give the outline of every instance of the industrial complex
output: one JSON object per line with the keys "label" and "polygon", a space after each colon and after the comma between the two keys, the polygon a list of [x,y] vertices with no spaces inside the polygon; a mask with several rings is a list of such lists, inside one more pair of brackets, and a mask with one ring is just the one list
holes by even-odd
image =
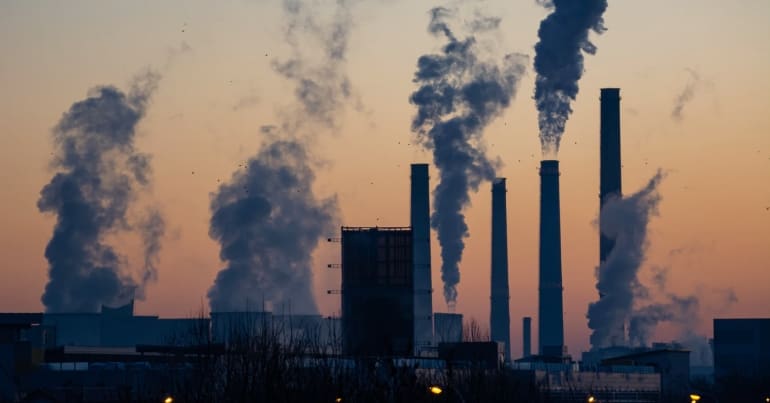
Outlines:
{"label": "industrial complex", "polygon": [[[489,331],[479,333],[466,328],[460,312],[436,312],[432,305],[430,196],[428,164],[411,165],[411,212],[407,227],[341,227],[340,232],[340,288],[328,291],[341,299],[341,316],[300,315],[256,309],[172,319],[134,315],[133,303],[116,307],[102,306],[100,313],[0,313],[0,402],[33,401],[205,401],[211,388],[235,394],[232,374],[247,374],[244,390],[259,396],[270,396],[253,377],[265,380],[282,373],[275,383],[294,391],[325,374],[329,381],[317,387],[316,401],[357,401],[352,386],[373,383],[386,390],[391,401],[430,401],[431,396],[408,396],[408,386],[438,383],[448,391],[441,401],[476,401],[463,396],[473,392],[472,376],[497,377],[505,385],[516,385],[501,401],[596,402],[655,402],[716,401],[716,396],[732,387],[731,379],[755,380],[759,386],[770,378],[770,319],[714,319],[713,373],[697,380],[691,372],[690,352],[675,343],[631,346],[625,325],[613,330],[609,346],[573,355],[565,344],[561,242],[559,160],[542,160],[540,168],[539,299],[536,319],[537,346],[532,346],[532,317],[522,318],[523,346],[511,346],[506,178],[497,178],[491,183],[492,201],[491,273],[489,293]],[[620,95],[618,88],[601,89],[601,138],[600,209],[612,196],[621,196]],[[600,262],[611,254],[613,241],[600,233]],[[750,392],[759,399],[766,392],[759,388]]]}

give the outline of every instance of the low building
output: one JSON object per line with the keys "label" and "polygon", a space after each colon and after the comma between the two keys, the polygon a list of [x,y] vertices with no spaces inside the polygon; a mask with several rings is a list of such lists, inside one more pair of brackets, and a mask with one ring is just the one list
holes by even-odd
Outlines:
{"label": "low building", "polygon": [[765,379],[770,379],[770,318],[762,319],[714,319],[714,337],[713,341],[714,361],[714,375],[717,381],[729,377],[758,380]]}
{"label": "low building", "polygon": [[603,360],[601,366],[607,368],[611,368],[619,366],[626,367],[651,367],[655,373],[660,374],[661,394],[663,401],[685,401],[690,392],[690,375],[689,356],[690,352],[686,350],[677,350],[664,349],[660,350],[653,350],[620,356]]}

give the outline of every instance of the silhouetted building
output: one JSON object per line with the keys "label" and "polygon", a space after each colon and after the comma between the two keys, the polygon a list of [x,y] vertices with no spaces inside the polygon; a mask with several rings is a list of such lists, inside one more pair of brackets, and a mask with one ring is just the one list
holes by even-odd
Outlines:
{"label": "silhouetted building", "polygon": [[431,266],[430,233],[429,182],[428,164],[411,164],[411,190],[410,221],[413,239],[414,307],[415,355],[420,355],[421,351],[433,346],[433,320]]}
{"label": "silhouetted building", "polygon": [[45,333],[45,347],[64,346],[111,347],[132,347],[142,344],[158,345],[165,344],[195,344],[208,337],[209,318],[180,318],[162,319],[157,316],[134,315],[133,302],[117,308],[103,306],[101,313],[47,313],[43,315],[41,331]]}
{"label": "silhouetted building", "polygon": [[690,352],[686,350],[675,350],[663,349],[640,352],[606,359],[601,362],[602,367],[623,367],[632,369],[636,367],[651,367],[655,373],[660,374],[661,396],[663,402],[674,402],[685,401],[691,391],[690,384],[690,373],[689,358]]}
{"label": "silhouetted building", "polygon": [[487,341],[484,342],[439,343],[438,348],[439,359],[446,361],[448,367],[456,368],[461,367],[468,367],[492,369],[499,368],[504,362],[504,347],[502,343],[493,341]]}
{"label": "silhouetted building", "polygon": [[492,199],[491,270],[490,293],[490,336],[492,340],[503,343],[504,349],[503,354],[506,362],[511,360],[510,344],[509,282],[508,269],[507,231],[506,186],[505,178],[496,178],[492,186]]}
{"label": "silhouetted building", "polygon": [[436,343],[460,343],[463,339],[463,318],[462,314],[450,313],[442,313],[436,312],[434,315],[434,331]]}
{"label": "silhouetted building", "polygon": [[414,337],[414,282],[412,256],[412,232],[410,228],[388,228],[382,227],[366,228],[342,227],[342,328],[343,350],[345,354],[361,356],[409,356],[413,355]]}
{"label": "silhouetted building", "polygon": [[32,339],[42,320],[42,313],[0,313],[0,401],[14,401],[18,392],[18,379],[19,375],[31,370],[35,363],[42,360],[42,351]]}
{"label": "silhouetted building", "polygon": [[713,323],[714,329],[713,349],[714,355],[714,374],[717,381],[729,377],[736,377],[748,380],[760,380],[765,379],[770,381],[770,318],[757,318],[755,319],[714,319]]}
{"label": "silhouetted building", "polygon": [[542,160],[540,169],[541,183],[540,222],[539,271],[539,324],[538,328],[539,338],[539,354],[547,356],[562,356],[567,352],[564,342],[562,269],[561,252],[560,219],[559,176],[559,162],[555,160]]}

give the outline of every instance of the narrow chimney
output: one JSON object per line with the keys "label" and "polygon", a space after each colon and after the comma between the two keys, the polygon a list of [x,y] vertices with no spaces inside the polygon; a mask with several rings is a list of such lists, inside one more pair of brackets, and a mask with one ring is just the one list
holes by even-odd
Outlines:
{"label": "narrow chimney", "polygon": [[509,302],[508,263],[507,240],[506,178],[496,178],[492,186],[492,230],[491,253],[491,307],[490,312],[491,340],[504,343],[504,358],[506,362],[510,362],[510,325]]}
{"label": "narrow chimney", "polygon": [[428,164],[411,164],[411,193],[410,224],[412,228],[413,244],[413,280],[415,292],[414,299],[414,335],[415,355],[419,355],[422,348],[433,346],[433,321],[432,298],[431,264],[430,241],[429,205],[429,183]]}
{"label": "narrow chimney", "polygon": [[522,357],[525,358],[531,356],[531,317],[523,317],[522,322],[523,335],[522,336],[523,343],[522,350]]}
{"label": "narrow chimney", "polygon": [[564,352],[563,299],[560,224],[559,174],[559,163],[555,160],[542,160],[540,169],[541,183],[540,228],[539,269],[539,324],[538,328],[539,340],[539,354],[549,356],[562,356]]}
{"label": "narrow chimney", "polygon": [[[620,131],[620,101],[619,88],[602,88],[600,100],[600,208],[599,220],[601,218],[601,210],[609,198],[622,197]],[[599,235],[600,255],[600,265],[604,263],[611,252],[614,245],[614,241],[604,236],[600,231]],[[615,340],[611,340],[611,344],[615,346],[626,345],[625,338],[625,330],[622,325]],[[600,298],[604,297],[600,293]]]}
{"label": "narrow chimney", "polygon": [[[601,88],[600,131],[600,210],[610,196],[622,196],[621,189],[621,162],[620,139],[620,97],[618,88]],[[613,246],[613,241],[600,234],[600,262],[604,262],[611,251]]]}

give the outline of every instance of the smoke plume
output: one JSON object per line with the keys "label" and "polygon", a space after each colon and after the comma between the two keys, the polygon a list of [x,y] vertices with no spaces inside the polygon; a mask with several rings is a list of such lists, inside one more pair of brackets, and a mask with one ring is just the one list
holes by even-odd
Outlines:
{"label": "smoke plume", "polygon": [[681,297],[673,294],[668,294],[666,303],[654,303],[637,309],[630,315],[629,322],[629,341],[632,346],[649,346],[651,338],[657,325],[662,322],[669,321],[677,321],[685,330],[684,335],[689,336],[694,336],[692,332],[698,321],[699,306],[700,304],[698,298],[694,296]]}
{"label": "smoke plume", "polygon": [[597,48],[589,39],[589,30],[601,35],[605,30],[602,16],[607,7],[607,0],[538,0],[538,3],[553,11],[541,23],[538,31],[539,41],[535,46],[534,68],[537,74],[534,97],[539,115],[540,138],[544,156],[554,157],[558,152],[560,141],[565,129],[566,123],[572,111],[571,102],[575,100],[579,90],[578,83],[584,71],[584,53],[595,54]]}
{"label": "smoke plume", "polygon": [[283,6],[285,17],[285,40],[291,50],[291,55],[287,60],[271,62],[275,71],[294,84],[294,103],[280,113],[280,123],[276,126],[263,127],[261,132],[265,140],[260,151],[247,162],[245,170],[234,173],[229,183],[224,184],[212,195],[211,208],[210,236],[221,244],[220,257],[227,264],[218,274],[208,294],[212,311],[226,311],[241,310],[264,303],[276,310],[313,314],[318,312],[312,291],[312,254],[322,236],[335,231],[334,223],[339,222],[336,197],[320,198],[314,195],[315,170],[319,164],[310,153],[319,131],[338,128],[338,115],[353,95],[350,82],[344,70],[352,21],[348,1],[337,0],[332,8],[326,3],[285,0]]}
{"label": "smoke plume", "polygon": [[685,70],[690,74],[690,78],[680,94],[679,93],[674,102],[674,106],[671,113],[671,118],[676,121],[681,121],[683,118],[683,112],[685,107],[695,96],[697,91],[702,83],[700,76],[695,70],[689,69]]}
{"label": "smoke plume", "polygon": [[[615,197],[608,200],[600,212],[600,231],[608,238],[614,241],[613,249],[607,258],[596,270],[597,283],[596,287],[602,297],[597,301],[589,304],[587,317],[591,331],[590,341],[593,349],[625,344],[625,336],[623,332],[626,322],[633,312],[635,296],[646,291],[638,279],[638,272],[645,259],[645,252],[647,248],[647,228],[651,216],[656,215],[660,197],[657,189],[664,175],[659,170],[645,187],[633,195],[623,198]],[[650,312],[650,317],[655,317],[654,312]]]}
{"label": "smoke plume", "polygon": [[491,30],[497,27],[499,19],[484,19],[470,25],[471,35],[459,40],[446,22],[455,14],[452,10],[439,7],[431,10],[431,19],[427,29],[435,36],[443,37],[447,42],[438,54],[423,55],[418,60],[414,81],[420,86],[410,97],[410,102],[418,108],[411,126],[422,145],[433,152],[433,160],[440,173],[439,182],[434,191],[434,211],[431,218],[431,226],[437,230],[441,248],[444,297],[449,306],[453,306],[457,298],[456,286],[460,279],[459,267],[468,230],[463,211],[469,203],[469,191],[477,191],[481,181],[494,179],[497,164],[487,157],[482,139],[484,128],[508,106],[516,91],[519,79],[525,72],[526,57],[519,54],[507,54],[499,61],[482,59],[474,34]]}
{"label": "smoke plume", "polygon": [[[52,179],[41,191],[38,207],[40,211],[54,213],[57,219],[52,238],[46,247],[45,255],[49,263],[49,278],[42,299],[47,312],[98,312],[102,305],[125,304],[135,296],[142,298],[145,285],[156,277],[155,265],[163,231],[163,218],[156,212],[148,225],[140,225],[134,229],[129,221],[129,208],[135,203],[140,191],[148,186],[150,181],[150,159],[148,155],[140,153],[134,147],[136,126],[143,116],[151,95],[156,88],[160,75],[151,72],[135,77],[127,94],[112,86],[97,87],[91,90],[87,98],[72,105],[53,130],[55,150],[51,165],[56,172]],[[138,283],[126,269],[127,261],[105,238],[116,233],[137,230],[145,241],[145,273]]]}
{"label": "smoke plume", "polygon": [[209,293],[212,311],[242,311],[249,303],[260,304],[264,301],[270,302],[274,309],[284,309],[299,313],[318,313],[312,292],[311,254],[320,238],[333,231],[336,214],[336,199],[319,200],[314,196],[311,188],[315,178],[313,171],[307,162],[308,156],[305,147],[297,142],[276,140],[264,146],[257,155],[248,161],[245,171],[236,172],[229,183],[220,186],[211,203],[212,212],[210,236],[221,244],[220,258],[227,263],[227,267],[220,271]]}

